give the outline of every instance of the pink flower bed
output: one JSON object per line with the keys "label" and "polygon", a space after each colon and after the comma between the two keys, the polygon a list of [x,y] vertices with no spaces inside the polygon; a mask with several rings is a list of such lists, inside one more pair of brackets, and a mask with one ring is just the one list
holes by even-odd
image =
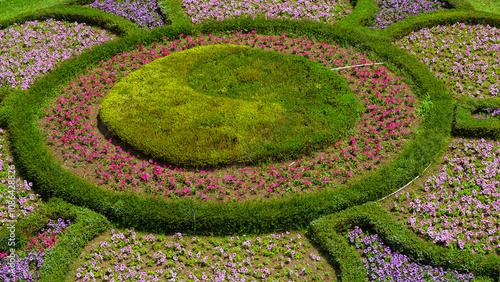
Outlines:
{"label": "pink flower bed", "polygon": [[41,122],[48,144],[60,153],[60,161],[77,168],[84,168],[81,174],[95,184],[116,190],[138,192],[173,198],[184,197],[194,197],[207,200],[247,200],[251,197],[273,197],[289,193],[305,192],[345,182],[351,177],[372,169],[388,159],[387,155],[399,152],[402,141],[410,137],[410,127],[415,124],[415,100],[400,77],[391,76],[384,67],[372,66],[343,69],[339,71],[351,85],[352,89],[365,106],[365,111],[360,115],[358,125],[349,136],[314,156],[258,168],[245,166],[231,167],[210,171],[194,171],[158,163],[152,160],[138,159],[102,136],[96,126],[97,106],[102,100],[106,92],[116,81],[153,60],[180,51],[200,45],[217,44],[242,44],[253,47],[304,56],[330,67],[370,63],[365,56],[341,49],[337,46],[319,42],[305,38],[290,39],[284,34],[279,37],[269,36],[258,36],[255,31],[244,35],[239,33],[231,38],[216,38],[211,35],[185,39],[160,45],[153,44],[152,48],[141,48],[128,53],[119,54],[107,61],[102,61],[100,67],[78,76],[78,81],[70,83],[56,99]]}

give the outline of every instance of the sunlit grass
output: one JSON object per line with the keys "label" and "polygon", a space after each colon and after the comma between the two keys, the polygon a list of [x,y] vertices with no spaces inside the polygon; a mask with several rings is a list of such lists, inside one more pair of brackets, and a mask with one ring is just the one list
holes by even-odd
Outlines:
{"label": "sunlit grass", "polygon": [[469,0],[469,3],[478,11],[486,12],[500,15],[500,0]]}
{"label": "sunlit grass", "polygon": [[0,21],[6,20],[27,12],[31,12],[36,10],[41,9],[60,4],[65,4],[70,2],[70,0],[0,0]]}

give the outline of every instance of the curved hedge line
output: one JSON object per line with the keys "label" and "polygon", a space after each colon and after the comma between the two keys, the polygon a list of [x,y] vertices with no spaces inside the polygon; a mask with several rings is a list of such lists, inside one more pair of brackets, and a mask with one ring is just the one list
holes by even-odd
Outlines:
{"label": "curved hedge line", "polygon": [[453,135],[464,137],[481,137],[490,138],[498,140],[500,136],[500,122],[498,118],[490,119],[477,119],[472,117],[472,112],[480,109],[487,108],[495,109],[500,108],[500,98],[486,98],[482,99],[466,97],[462,97],[458,101],[457,105],[455,106],[456,110],[452,131]]}
{"label": "curved hedge line", "polygon": [[424,264],[456,270],[465,273],[471,272],[478,276],[488,276],[498,281],[500,274],[500,257],[473,254],[465,250],[454,250],[438,246],[420,238],[412,231],[393,219],[389,213],[382,206],[375,202],[370,202],[363,205],[350,208],[341,212],[327,216],[312,222],[308,228],[309,233],[313,240],[320,244],[339,265],[341,270],[340,278],[344,281],[368,281],[367,275],[364,263],[356,252],[349,244],[344,234],[356,226],[371,230],[380,236],[383,242],[393,250],[408,255],[413,261]]}
{"label": "curved hedge line", "polygon": [[[50,219],[62,218],[71,222],[64,236],[58,237],[58,241],[47,251],[40,271],[40,279],[37,281],[63,281],[70,269],[70,265],[76,260],[89,241],[96,237],[105,231],[111,226],[109,221],[102,215],[86,209],[69,204],[58,198],[52,198],[48,203],[42,205],[32,213],[20,220],[16,222],[16,249],[22,248],[26,247],[26,243],[30,234],[44,227]],[[7,242],[10,232],[5,224],[0,230],[0,240],[2,248],[9,248]]]}
{"label": "curved hedge line", "polygon": [[[414,140],[406,144],[403,151],[393,163],[380,169],[375,173],[346,186],[333,190],[328,189],[311,195],[299,195],[286,199],[249,203],[210,203],[185,199],[174,201],[132,194],[119,194],[102,190],[82,179],[76,177],[61,167],[44,145],[41,132],[37,129],[37,120],[46,105],[58,94],[60,88],[71,80],[77,73],[83,73],[86,67],[91,66],[116,54],[133,48],[138,42],[148,45],[164,37],[175,38],[181,33],[192,35],[194,31],[175,26],[160,27],[152,31],[133,34],[116,42],[109,42],[79,56],[66,61],[58,68],[33,85],[31,89],[22,94],[12,96],[6,99],[0,113],[8,121],[14,157],[19,161],[18,168],[39,188],[39,192],[44,198],[59,197],[71,203],[90,208],[125,226],[152,232],[184,232],[196,229],[207,233],[264,232],[280,229],[297,229],[307,226],[310,221],[325,215],[387,195],[415,177],[446,144],[445,140],[451,131],[451,96],[444,84],[434,78],[416,58],[384,42],[379,42],[352,28],[276,20],[271,26],[267,21],[258,22],[249,19],[222,21],[216,29],[213,22],[202,26],[200,30],[212,30],[256,29],[260,32],[298,32],[315,35],[318,40],[334,41],[355,46],[370,54],[378,54],[377,59],[404,71],[419,89],[414,90],[420,98],[429,93],[435,105],[427,119],[423,121],[421,133],[416,135]],[[194,223],[193,210],[196,217],[196,227]]]}

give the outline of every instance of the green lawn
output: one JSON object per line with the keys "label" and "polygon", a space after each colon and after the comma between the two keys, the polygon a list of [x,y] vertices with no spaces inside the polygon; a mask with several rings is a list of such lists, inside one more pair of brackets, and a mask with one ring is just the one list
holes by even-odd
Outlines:
{"label": "green lawn", "polygon": [[71,0],[0,0],[0,21],[8,19],[19,15],[26,12],[35,10],[45,8],[59,4],[69,3]]}
{"label": "green lawn", "polygon": [[488,12],[491,13],[496,14],[500,14],[500,0],[469,0],[469,3],[478,11]]}

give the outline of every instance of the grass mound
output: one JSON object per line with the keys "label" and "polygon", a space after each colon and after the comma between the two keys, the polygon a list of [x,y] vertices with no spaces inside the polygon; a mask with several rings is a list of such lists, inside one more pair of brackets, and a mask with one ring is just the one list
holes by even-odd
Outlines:
{"label": "grass mound", "polygon": [[338,141],[349,128],[353,127],[359,105],[349,87],[340,76],[318,63],[299,57],[234,45],[218,45],[193,48],[155,61],[124,78],[113,87],[100,106],[100,117],[111,133],[144,153],[176,165],[202,167],[239,163],[255,163],[267,159],[276,160],[297,157]]}

